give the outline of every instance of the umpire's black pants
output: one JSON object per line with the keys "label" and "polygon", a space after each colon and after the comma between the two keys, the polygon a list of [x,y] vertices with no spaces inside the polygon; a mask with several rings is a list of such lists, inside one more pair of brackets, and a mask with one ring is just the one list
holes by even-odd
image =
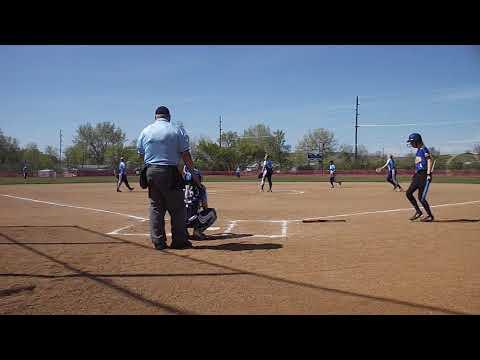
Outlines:
{"label": "umpire's black pants", "polygon": [[161,245],[166,245],[165,223],[164,219],[166,211],[169,212],[171,219],[172,245],[176,245],[180,246],[187,242],[186,217],[186,209],[184,201],[184,193],[182,189],[181,177],[176,166],[150,166],[147,170],[148,189],[150,204],[150,229],[151,239],[154,244]]}

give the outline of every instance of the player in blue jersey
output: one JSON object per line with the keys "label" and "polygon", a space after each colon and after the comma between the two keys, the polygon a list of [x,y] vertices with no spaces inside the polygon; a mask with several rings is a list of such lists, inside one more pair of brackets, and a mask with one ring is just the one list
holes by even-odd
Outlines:
{"label": "player in blue jersey", "polygon": [[398,181],[396,177],[396,164],[393,158],[393,155],[390,155],[386,163],[383,167],[376,169],[377,172],[379,172],[385,168],[387,168],[387,175],[386,180],[394,186],[393,190],[395,191],[398,187],[399,192],[403,190]]}
{"label": "player in blue jersey", "polygon": [[340,185],[343,183],[340,181],[336,181],[336,167],[333,161],[334,160],[330,160],[329,165],[329,172],[330,178],[329,180],[331,184],[331,188],[334,188],[334,183],[338,183]]}
{"label": "player in blue jersey", "polygon": [[407,141],[409,145],[417,149],[415,160],[415,172],[410,186],[406,192],[406,196],[417,212],[409,219],[413,221],[421,217],[422,213],[413,195],[413,194],[418,189],[418,199],[427,213],[428,214],[419,221],[426,222],[432,222],[434,218],[429,205],[426,199],[430,183],[432,180],[432,157],[428,148],[424,144],[421,135],[417,133],[412,133],[409,137]]}
{"label": "player in blue jersey", "polygon": [[23,175],[24,179],[25,184],[27,182],[28,172],[27,162],[28,161],[24,160],[24,164],[22,170]]}
{"label": "player in blue jersey", "polygon": [[187,209],[187,228],[193,228],[193,236],[188,235],[189,238],[195,240],[203,240],[208,237],[203,232],[212,225],[216,221],[217,217],[216,210],[208,207],[208,200],[206,188],[201,182],[202,177],[198,170],[194,169],[193,172],[198,175],[198,181],[195,180],[190,171],[184,165],[183,172],[183,178],[185,185],[185,205]]}
{"label": "player in blue jersey", "polygon": [[117,187],[117,192],[121,192],[120,187],[123,184],[121,183],[125,183],[125,184],[130,191],[132,191],[135,189],[129,185],[126,172],[126,166],[125,161],[123,157],[120,158],[119,169]]}
{"label": "player in blue jersey", "polygon": [[262,174],[261,186],[261,190],[263,193],[264,189],[265,179],[267,179],[269,183],[269,188],[268,192],[272,192],[272,184],[273,164],[271,160],[270,160],[268,155],[265,155],[263,166],[261,174]]}

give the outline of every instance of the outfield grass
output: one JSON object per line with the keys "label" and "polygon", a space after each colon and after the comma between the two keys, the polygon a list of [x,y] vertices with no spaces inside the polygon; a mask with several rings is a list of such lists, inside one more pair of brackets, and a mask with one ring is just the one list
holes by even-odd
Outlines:
{"label": "outfield grass", "polygon": [[[61,177],[55,178],[41,178],[37,177],[28,179],[27,184],[54,184],[77,183],[116,183],[115,177],[105,176],[97,176],[95,177],[77,177],[65,178]],[[303,176],[287,176],[289,175],[277,176],[274,175],[272,179],[275,182],[328,182],[328,176],[309,175]],[[480,177],[457,177],[439,176],[434,178],[434,182],[439,183],[453,183],[476,184],[480,184]],[[233,176],[216,176],[212,175],[204,177],[205,182],[256,182],[259,180],[255,177],[245,177],[237,178]],[[338,180],[345,182],[385,182],[384,176],[346,176],[344,177],[338,176]],[[0,177],[0,185],[24,184],[23,177]],[[411,176],[402,176],[398,177],[401,184],[410,182]],[[138,176],[130,176],[130,183],[134,186],[138,186]]]}

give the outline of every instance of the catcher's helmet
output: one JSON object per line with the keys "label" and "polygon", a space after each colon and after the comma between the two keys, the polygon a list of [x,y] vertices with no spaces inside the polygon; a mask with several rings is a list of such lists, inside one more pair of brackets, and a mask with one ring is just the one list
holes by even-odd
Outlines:
{"label": "catcher's helmet", "polygon": [[414,147],[423,143],[423,141],[421,135],[417,133],[413,133],[408,136],[407,144],[408,144]]}

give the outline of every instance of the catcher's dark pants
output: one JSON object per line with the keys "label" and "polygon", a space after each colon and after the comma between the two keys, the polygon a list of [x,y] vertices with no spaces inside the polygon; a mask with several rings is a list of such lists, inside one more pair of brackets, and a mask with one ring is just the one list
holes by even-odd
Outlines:
{"label": "catcher's dark pants", "polygon": [[131,190],[132,189],[129,184],[128,181],[126,174],[122,174],[124,175],[119,175],[119,180],[117,185],[117,189],[120,188],[120,187],[124,182],[127,187],[127,188]]}
{"label": "catcher's dark pants", "polygon": [[418,199],[426,211],[429,216],[433,216],[431,212],[430,207],[427,201],[426,202],[426,197],[422,198],[427,182],[427,174],[425,170],[417,172],[412,178],[412,181],[407,191],[406,192],[406,196],[413,206],[418,213],[422,213],[413,195],[414,192],[418,190]]}
{"label": "catcher's dark pants", "polygon": [[169,212],[171,220],[172,244],[180,246],[187,242],[186,217],[186,210],[184,200],[184,195],[180,175],[176,166],[150,166],[147,170],[148,189],[150,204],[150,229],[151,239],[154,244],[161,245],[166,245],[165,223],[164,219],[166,211]]}

